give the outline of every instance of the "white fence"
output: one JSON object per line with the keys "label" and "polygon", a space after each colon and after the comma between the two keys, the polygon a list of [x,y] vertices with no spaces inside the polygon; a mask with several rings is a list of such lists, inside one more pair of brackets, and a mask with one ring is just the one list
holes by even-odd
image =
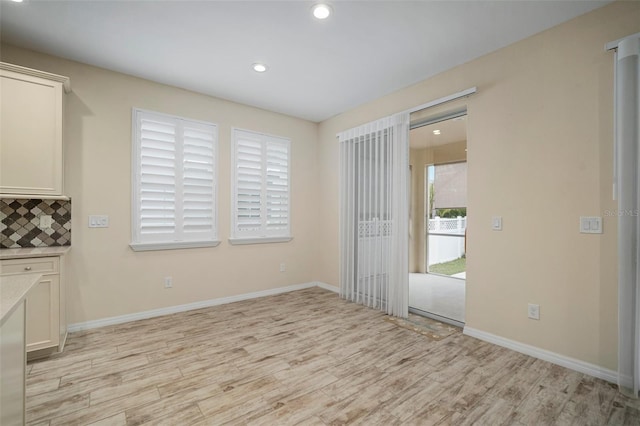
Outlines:
{"label": "white fence", "polygon": [[428,229],[430,233],[442,233],[464,235],[466,227],[467,218],[459,216],[456,218],[441,218],[436,216],[434,219],[429,219],[429,229]]}
{"label": "white fence", "polygon": [[[375,220],[371,221],[358,221],[358,274],[360,279],[378,279],[385,276],[388,272],[388,265],[381,259],[386,259],[390,250],[390,244],[391,222],[383,220]],[[459,258],[465,253],[464,240],[467,217],[447,218],[441,218],[437,217],[428,221],[429,227],[429,233],[439,233],[452,235],[428,235],[429,265],[451,261]]]}
{"label": "white fence", "polygon": [[[465,252],[465,234],[467,218],[458,216],[457,218],[441,218],[437,217],[428,221],[429,232],[428,241],[428,261],[430,265],[447,262],[460,258]],[[431,235],[432,233],[439,234],[450,234],[448,235]]]}

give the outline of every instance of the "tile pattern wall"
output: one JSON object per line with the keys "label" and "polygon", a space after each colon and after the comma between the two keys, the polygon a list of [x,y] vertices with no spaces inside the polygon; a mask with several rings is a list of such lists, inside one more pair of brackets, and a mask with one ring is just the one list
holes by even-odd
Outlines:
{"label": "tile pattern wall", "polygon": [[[0,202],[0,248],[40,247],[59,246],[66,246],[71,244],[71,201],[61,200],[35,199],[20,199],[2,198]],[[49,215],[53,218],[51,228],[39,228],[41,215]]]}

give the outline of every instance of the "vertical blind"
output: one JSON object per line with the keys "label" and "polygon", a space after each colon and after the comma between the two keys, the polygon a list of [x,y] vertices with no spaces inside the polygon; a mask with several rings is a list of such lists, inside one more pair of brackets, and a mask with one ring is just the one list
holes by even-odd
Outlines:
{"label": "vertical blind", "polygon": [[290,233],[290,141],[287,139],[234,128],[234,215],[233,236],[237,238],[288,237]]}
{"label": "vertical blind", "polygon": [[637,398],[640,390],[640,252],[640,219],[637,214],[640,208],[639,166],[640,142],[640,33],[620,41],[617,46],[615,61],[615,100],[616,170],[618,209],[618,294],[619,301],[618,312],[619,331],[618,336],[618,383],[622,392]]}
{"label": "vertical blind", "polygon": [[385,311],[394,316],[407,317],[408,313],[408,148],[409,114],[404,112],[338,134],[340,146],[340,295],[348,300]]}
{"label": "vertical blind", "polygon": [[134,243],[197,241],[213,241],[217,238],[215,202],[216,196],[215,190],[217,129],[214,124],[198,122],[171,116],[134,109],[134,119],[135,127],[134,142],[133,235]]}

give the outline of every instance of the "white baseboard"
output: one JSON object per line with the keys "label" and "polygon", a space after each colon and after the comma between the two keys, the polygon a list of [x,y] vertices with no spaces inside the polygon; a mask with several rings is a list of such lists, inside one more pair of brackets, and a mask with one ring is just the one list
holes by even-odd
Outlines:
{"label": "white baseboard", "polygon": [[319,287],[324,289],[335,293],[339,293],[339,288],[335,286],[322,282],[314,282],[315,286]]}
{"label": "white baseboard", "polygon": [[72,324],[68,325],[68,333],[84,330],[92,329],[106,326],[120,324],[132,321],[151,318],[175,313],[225,304],[284,293],[304,289],[315,287],[320,287],[335,292],[339,291],[336,287],[320,282],[309,282],[266,290],[226,297],[202,301],[156,309],[135,313],[112,317]]}
{"label": "white baseboard", "polygon": [[491,343],[555,364],[613,383],[617,383],[618,376],[616,371],[605,368],[546,350],[502,337],[486,332],[466,326],[462,332],[466,335]]}

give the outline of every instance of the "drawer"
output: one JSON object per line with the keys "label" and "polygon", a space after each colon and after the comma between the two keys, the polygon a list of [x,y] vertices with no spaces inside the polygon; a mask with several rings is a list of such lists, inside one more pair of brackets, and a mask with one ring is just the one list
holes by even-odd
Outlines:
{"label": "drawer", "polygon": [[14,259],[4,260],[0,261],[0,275],[11,275],[31,273],[51,274],[55,274],[59,273],[59,257],[45,257],[43,258],[36,258]]}

